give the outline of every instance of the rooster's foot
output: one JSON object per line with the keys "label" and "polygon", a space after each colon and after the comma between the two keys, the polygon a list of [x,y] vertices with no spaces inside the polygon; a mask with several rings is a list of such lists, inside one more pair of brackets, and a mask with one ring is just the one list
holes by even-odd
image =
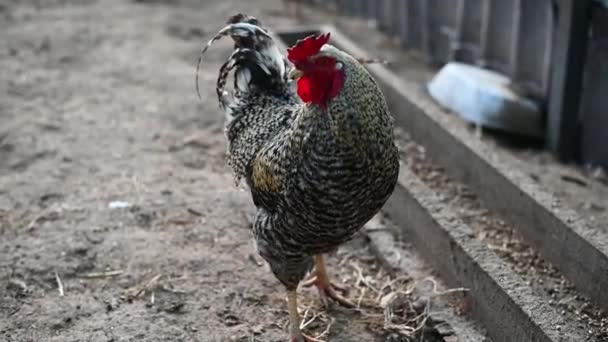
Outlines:
{"label": "rooster's foot", "polygon": [[323,255],[319,255],[315,257],[315,274],[309,279],[302,283],[302,287],[307,287],[316,286],[318,290],[322,302],[325,307],[329,306],[330,299],[345,307],[352,308],[357,307],[354,303],[341,295],[336,291],[346,293],[348,288],[331,282],[328,277],[324,260]]}

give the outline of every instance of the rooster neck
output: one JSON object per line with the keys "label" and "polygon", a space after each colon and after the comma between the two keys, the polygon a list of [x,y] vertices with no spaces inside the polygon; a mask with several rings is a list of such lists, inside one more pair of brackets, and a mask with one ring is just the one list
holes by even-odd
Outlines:
{"label": "rooster neck", "polygon": [[340,150],[360,150],[363,145],[367,144],[365,136],[365,128],[359,122],[358,115],[353,111],[341,111],[333,110],[331,102],[327,107],[309,104],[306,106],[302,115],[313,119],[315,124],[308,127],[310,137],[313,137],[313,144],[327,145],[331,143],[332,147],[326,151],[331,154],[336,148]]}

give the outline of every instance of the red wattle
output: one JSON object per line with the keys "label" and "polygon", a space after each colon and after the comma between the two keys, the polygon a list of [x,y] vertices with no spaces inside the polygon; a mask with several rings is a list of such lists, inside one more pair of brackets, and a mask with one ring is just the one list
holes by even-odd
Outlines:
{"label": "red wattle", "polygon": [[307,103],[312,102],[310,89],[311,85],[310,79],[305,76],[303,76],[298,79],[297,84],[297,92],[298,96],[302,99],[303,102]]}

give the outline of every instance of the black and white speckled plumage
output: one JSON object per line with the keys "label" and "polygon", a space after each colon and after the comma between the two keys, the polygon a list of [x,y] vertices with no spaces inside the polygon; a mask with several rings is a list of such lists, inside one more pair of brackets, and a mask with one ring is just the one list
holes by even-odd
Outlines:
{"label": "black and white speckled plumage", "polygon": [[[276,277],[289,289],[294,289],[313,265],[313,255],[329,252],[352,237],[363,225],[377,213],[393,191],[399,170],[398,152],[393,140],[393,122],[382,94],[369,73],[354,58],[330,45],[324,45],[322,52],[336,58],[343,65],[345,83],[338,96],[329,102],[327,110],[315,105],[302,103],[285,77],[285,66],[281,67],[275,57],[260,57],[269,47],[257,48],[250,43],[244,47],[236,38],[235,55],[241,49],[248,51],[247,58],[232,62],[235,73],[235,91],[232,103],[226,107],[229,118],[225,129],[228,143],[227,159],[237,182],[244,177],[249,186],[257,210],[253,229],[259,252],[269,264]],[[245,15],[231,22],[252,20]],[[228,73],[220,72],[224,84]],[[239,77],[247,79],[247,87]]]}

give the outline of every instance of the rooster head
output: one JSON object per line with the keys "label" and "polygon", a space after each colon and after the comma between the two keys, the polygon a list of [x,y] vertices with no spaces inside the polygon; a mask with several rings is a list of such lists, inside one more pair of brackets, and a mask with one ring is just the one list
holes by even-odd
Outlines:
{"label": "rooster head", "polygon": [[312,35],[296,42],[294,46],[288,49],[288,59],[295,66],[290,73],[290,77],[297,80],[297,93],[303,102],[315,104],[325,109],[330,101],[337,96],[344,85],[345,79],[345,74],[343,69],[343,65],[336,57],[329,53],[322,51],[322,48],[329,40],[331,34],[327,33],[322,35]]}

